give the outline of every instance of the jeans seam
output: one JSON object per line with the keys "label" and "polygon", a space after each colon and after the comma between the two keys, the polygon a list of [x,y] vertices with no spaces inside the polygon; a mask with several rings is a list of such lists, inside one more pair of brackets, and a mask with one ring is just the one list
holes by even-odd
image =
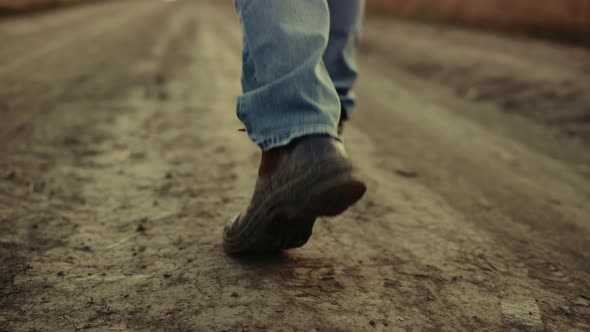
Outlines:
{"label": "jeans seam", "polygon": [[[257,86],[258,84],[259,86],[259,81],[256,75],[257,70],[256,69],[256,64],[250,56],[251,51],[250,51],[249,47],[244,48],[246,49],[245,55],[250,61],[252,69],[252,76]],[[251,42],[248,37],[248,33],[246,33],[246,31],[242,18],[242,13],[243,12],[239,11],[240,21],[242,25],[243,35],[244,40],[245,38],[245,46],[251,45]]]}
{"label": "jeans seam", "polygon": [[256,75],[256,69],[254,63],[254,62],[251,57],[249,48],[245,46],[244,55],[244,60],[243,58],[244,63],[247,63],[251,65],[247,66],[252,70],[247,71],[249,75],[250,73],[252,78],[258,87],[259,81]]}

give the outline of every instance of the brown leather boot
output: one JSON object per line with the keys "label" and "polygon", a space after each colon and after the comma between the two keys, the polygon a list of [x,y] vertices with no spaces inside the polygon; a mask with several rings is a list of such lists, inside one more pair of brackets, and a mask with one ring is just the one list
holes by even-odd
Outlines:
{"label": "brown leather boot", "polygon": [[224,248],[227,253],[232,254],[251,252],[271,252],[303,246],[311,236],[313,226],[317,217],[338,215],[360,199],[366,191],[365,183],[359,177],[346,153],[342,141],[328,136],[306,136],[284,147],[264,152],[253,197],[247,210],[224,229]]}

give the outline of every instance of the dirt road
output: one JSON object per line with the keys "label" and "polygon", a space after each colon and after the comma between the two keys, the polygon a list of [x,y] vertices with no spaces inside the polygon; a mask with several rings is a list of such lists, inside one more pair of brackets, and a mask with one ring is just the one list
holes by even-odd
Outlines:
{"label": "dirt road", "polygon": [[221,248],[222,227],[247,204],[255,179],[259,152],[238,129],[234,103],[239,91],[241,33],[230,3],[184,1],[139,1],[96,4],[36,16],[2,19],[0,29],[0,331],[292,331],[511,331],[590,331],[590,52],[533,41],[374,19],[367,22],[361,62],[360,108],[343,139],[368,180],[369,190],[364,200],[343,216],[318,222],[309,245],[281,256],[238,259],[225,256]]}

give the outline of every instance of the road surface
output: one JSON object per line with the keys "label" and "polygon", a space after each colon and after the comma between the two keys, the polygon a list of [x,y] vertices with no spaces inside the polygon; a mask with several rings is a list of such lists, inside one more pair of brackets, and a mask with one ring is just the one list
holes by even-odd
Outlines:
{"label": "road surface", "polygon": [[243,132],[235,114],[235,99],[239,94],[241,31],[229,1],[112,1],[26,17],[3,18],[0,27],[0,331],[511,331],[590,331],[590,51],[475,31],[412,24],[374,18],[366,23],[361,54],[360,107],[343,138],[370,186],[365,198],[343,216],[318,222],[309,245],[276,257],[231,258],[221,248],[222,227],[248,203],[255,180],[260,153]]}

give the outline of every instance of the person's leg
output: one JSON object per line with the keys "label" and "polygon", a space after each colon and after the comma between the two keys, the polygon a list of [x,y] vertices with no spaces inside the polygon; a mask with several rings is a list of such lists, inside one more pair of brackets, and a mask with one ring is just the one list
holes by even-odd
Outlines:
{"label": "person's leg", "polygon": [[278,147],[286,145],[296,138],[313,134],[325,134],[337,137],[336,127],[339,119],[340,107],[338,95],[322,60],[322,56],[328,43],[329,29],[329,11],[326,0],[234,0],[243,27],[244,37],[243,95],[238,98],[238,116],[245,126],[252,141],[266,151]]}
{"label": "person's leg", "polygon": [[302,246],[309,240],[316,217],[333,216],[341,213],[361,198],[366,190],[365,184],[358,176],[337,133],[337,125],[340,115],[339,97],[322,59],[328,41],[329,29],[329,15],[327,0],[235,0],[244,31],[243,72],[242,76],[243,94],[238,101],[238,115],[247,128],[250,137],[263,151],[254,193],[247,209],[224,229],[224,250],[231,254],[261,251],[265,252]]}
{"label": "person's leg", "polygon": [[328,0],[331,21],[330,26],[329,42],[323,56],[324,62],[336,88],[342,105],[343,116],[344,120],[350,118],[351,114],[355,109],[356,103],[356,99],[352,89],[358,75],[356,59],[356,52],[358,45],[361,30],[365,4],[365,0]]}

